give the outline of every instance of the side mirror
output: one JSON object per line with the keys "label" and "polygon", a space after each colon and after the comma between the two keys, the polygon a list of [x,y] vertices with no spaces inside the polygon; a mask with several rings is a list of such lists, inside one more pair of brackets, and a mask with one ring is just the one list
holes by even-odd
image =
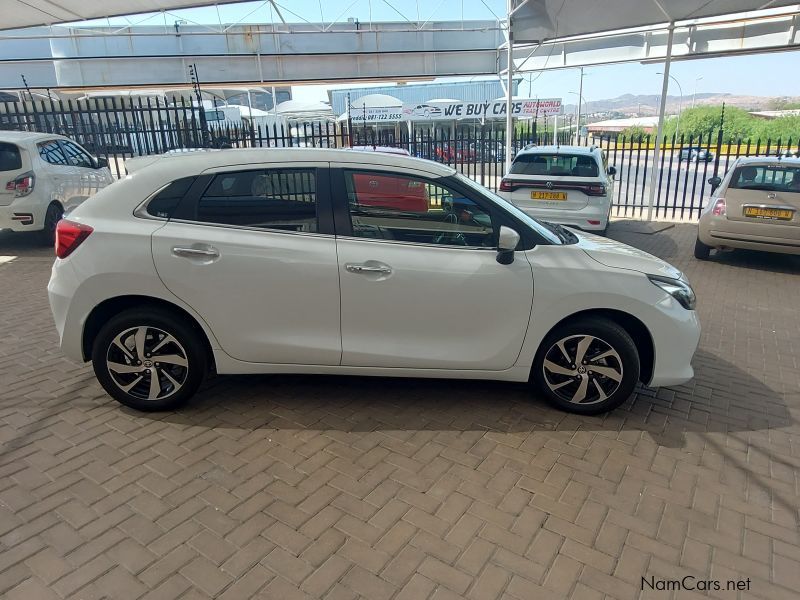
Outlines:
{"label": "side mirror", "polygon": [[607,170],[608,175],[614,176],[617,172],[616,168],[614,166],[610,166]]}
{"label": "side mirror", "polygon": [[95,167],[96,169],[105,168],[109,166],[109,162],[106,158],[98,157],[96,158],[95,159]]}
{"label": "side mirror", "polygon": [[715,176],[708,179],[708,183],[712,186],[712,191],[715,189],[720,186],[722,180],[719,176]]}
{"label": "side mirror", "polygon": [[512,263],[514,259],[514,252],[520,240],[520,236],[518,232],[511,228],[506,226],[501,226],[499,232],[499,236],[497,258],[497,262],[501,264],[507,265]]}

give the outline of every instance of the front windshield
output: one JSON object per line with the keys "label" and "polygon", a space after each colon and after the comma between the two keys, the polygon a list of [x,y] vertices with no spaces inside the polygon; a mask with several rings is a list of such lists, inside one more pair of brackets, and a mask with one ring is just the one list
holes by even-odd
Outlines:
{"label": "front windshield", "polygon": [[552,225],[547,225],[531,217],[508,201],[501,197],[467,177],[458,172],[454,177],[461,183],[482,194],[489,197],[518,219],[530,227],[550,243],[556,245],[567,243],[562,237],[557,234]]}

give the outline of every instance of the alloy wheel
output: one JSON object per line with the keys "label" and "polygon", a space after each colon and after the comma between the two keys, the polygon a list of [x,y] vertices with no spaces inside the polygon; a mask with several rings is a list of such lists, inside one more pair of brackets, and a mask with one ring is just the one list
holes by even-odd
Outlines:
{"label": "alloy wheel", "polygon": [[162,400],[173,395],[183,387],[189,374],[189,365],[186,351],[175,337],[162,329],[150,326],[139,326],[126,329],[114,337],[106,352],[106,366],[111,377],[120,390],[140,400]]}
{"label": "alloy wheel", "polygon": [[598,337],[590,335],[572,335],[560,339],[550,347],[545,355],[542,367],[544,380],[549,389],[562,400],[573,404],[588,405],[602,402],[614,394],[621,384],[623,377],[623,365],[619,354],[610,344]]}

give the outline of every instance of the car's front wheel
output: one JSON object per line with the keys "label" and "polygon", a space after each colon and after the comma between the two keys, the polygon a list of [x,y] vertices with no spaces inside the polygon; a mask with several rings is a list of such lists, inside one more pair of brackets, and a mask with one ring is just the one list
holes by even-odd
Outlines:
{"label": "car's front wheel", "polygon": [[196,391],[204,379],[208,361],[206,346],[201,336],[192,325],[176,315],[159,310],[148,311],[136,309],[123,312],[110,319],[100,330],[93,344],[92,359],[95,374],[107,393],[124,405],[143,411],[171,410],[186,402]]}
{"label": "car's front wheel", "polygon": [[638,351],[630,335],[618,324],[608,319],[595,317],[586,317],[561,325],[545,339],[537,354],[533,368],[533,378],[539,389],[550,403],[565,411],[587,415],[598,414],[614,409],[630,397],[639,378],[640,364]]}

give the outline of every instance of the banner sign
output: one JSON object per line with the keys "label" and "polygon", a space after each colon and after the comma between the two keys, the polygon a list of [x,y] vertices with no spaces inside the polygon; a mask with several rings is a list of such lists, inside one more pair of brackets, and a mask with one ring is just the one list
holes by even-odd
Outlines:
{"label": "banner sign", "polygon": [[[495,101],[473,102],[458,101],[454,102],[432,102],[414,105],[408,104],[403,106],[403,120],[421,121],[428,120],[481,119],[500,119],[506,117],[507,109],[507,103],[504,99]],[[518,99],[512,100],[511,113],[513,117],[545,117],[561,114],[561,99],[552,98],[548,99]]]}
{"label": "banner sign", "polygon": [[391,121],[398,121],[403,120],[402,107],[399,106],[395,107],[352,107],[350,111],[350,117],[353,123],[377,123]]}
{"label": "banner sign", "polygon": [[[417,104],[405,104],[401,107],[351,107],[350,118],[355,124],[406,121],[456,120],[463,119],[502,119],[506,118],[507,103],[504,99],[495,101],[473,102],[460,101],[446,102],[432,102]],[[547,117],[561,114],[562,110],[561,98],[550,98],[548,99],[516,99],[512,101],[511,108],[512,116],[526,118]]]}

